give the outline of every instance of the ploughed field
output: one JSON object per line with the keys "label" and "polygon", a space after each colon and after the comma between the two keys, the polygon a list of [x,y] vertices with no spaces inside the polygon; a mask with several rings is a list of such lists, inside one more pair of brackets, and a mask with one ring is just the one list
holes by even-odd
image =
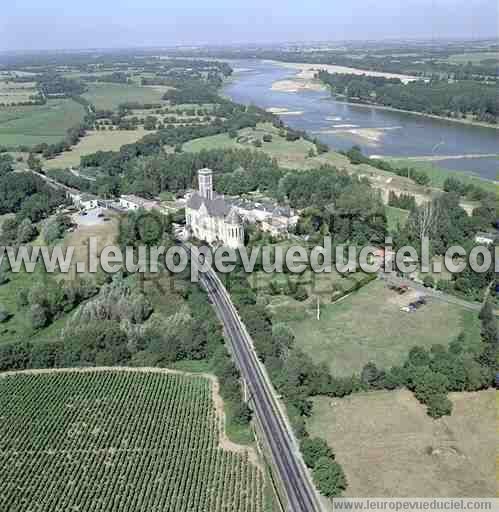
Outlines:
{"label": "ploughed field", "polygon": [[242,451],[222,441],[223,430],[220,412],[215,406],[212,381],[202,376],[190,376],[158,370],[107,370],[74,371],[70,370],[11,374],[0,376],[0,510],[13,512],[38,511],[149,511],[210,511],[259,512],[263,510],[263,478],[261,472]]}

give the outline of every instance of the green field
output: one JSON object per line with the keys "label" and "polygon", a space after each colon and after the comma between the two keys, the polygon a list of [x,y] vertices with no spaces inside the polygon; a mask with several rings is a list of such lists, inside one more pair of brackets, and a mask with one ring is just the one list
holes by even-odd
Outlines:
{"label": "green field", "polygon": [[99,110],[116,110],[119,105],[127,102],[148,103],[160,103],[164,92],[150,87],[143,87],[135,85],[101,83],[93,83],[88,85],[88,91],[82,95],[88,100]]}
{"label": "green field", "polygon": [[142,138],[147,132],[141,128],[136,130],[93,131],[87,132],[86,136],[81,139],[80,142],[69,151],[61,154],[52,159],[44,161],[43,167],[50,169],[74,167],[80,166],[80,157],[100,151],[118,151],[123,145],[133,143]]}
{"label": "green field", "polygon": [[347,376],[360,371],[365,364],[372,361],[383,368],[402,363],[413,346],[420,345],[428,348],[435,344],[447,344],[459,335],[461,331],[467,327],[469,336],[479,340],[479,322],[472,313],[467,312],[456,306],[442,302],[432,301],[415,313],[402,312],[400,308],[416,298],[410,294],[400,296],[387,288],[383,282],[375,281],[337,303],[322,305],[320,321],[316,320],[316,310],[313,304],[300,310],[299,316],[293,314],[291,307],[274,308],[274,321],[284,321],[292,328],[296,336],[297,344],[318,363],[327,363],[333,375]]}
{"label": "green field", "polygon": [[[310,149],[315,149],[315,144],[306,140],[302,139],[293,142],[287,141],[285,137],[280,136],[278,129],[268,123],[260,123],[256,129],[246,128],[238,131],[238,138],[231,139],[228,134],[222,134],[193,140],[188,142],[183,145],[183,150],[187,152],[198,152],[205,149],[257,149],[264,152],[277,159],[279,165],[286,167],[297,168],[302,168],[306,166]],[[263,142],[262,148],[256,148],[253,143],[256,139],[261,141],[264,135],[272,135],[272,142]]]}
{"label": "green field", "polygon": [[430,178],[432,187],[442,188],[446,179],[451,176],[455,177],[464,183],[477,185],[491,192],[499,193],[499,185],[491,181],[483,179],[465,172],[448,170],[438,167],[438,162],[397,159],[387,159],[396,167],[411,167],[426,172]]}
{"label": "green field", "polygon": [[[43,278],[35,274],[29,274],[25,272],[16,273],[10,272],[7,275],[10,281],[0,286],[0,304],[12,315],[7,321],[0,324],[0,344],[5,343],[14,342],[46,340],[52,339],[57,336],[59,332],[64,326],[68,316],[62,317],[43,329],[37,331],[33,330],[29,317],[28,312],[26,308],[19,308],[17,304],[17,297],[21,289],[30,289],[34,284],[34,280]],[[45,279],[54,279],[50,275],[45,275]]]}
{"label": "green field", "polygon": [[0,510],[52,512],[57,510],[107,512],[113,510],[127,511],[244,512],[261,512],[264,507],[264,483],[261,471],[248,459],[256,457],[245,449],[228,443],[223,431],[223,411],[220,398],[211,380],[205,377],[176,374],[151,370],[71,371],[45,372],[40,374],[22,373],[0,377],[0,436],[2,448],[0,452]]}
{"label": "green field", "polygon": [[0,146],[16,146],[25,145],[30,146],[42,143],[50,144],[59,142],[66,135],[66,131],[83,120],[85,113],[83,106],[70,99],[60,99],[56,100],[50,100],[44,105],[36,105],[24,107],[12,107],[0,108]]}

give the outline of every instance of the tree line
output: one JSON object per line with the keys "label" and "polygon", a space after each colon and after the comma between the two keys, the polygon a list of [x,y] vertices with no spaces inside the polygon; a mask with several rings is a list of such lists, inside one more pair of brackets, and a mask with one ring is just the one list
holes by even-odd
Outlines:
{"label": "tree line", "polygon": [[420,81],[412,81],[404,84],[398,79],[349,74],[332,74],[322,70],[317,75],[320,80],[329,86],[333,95],[344,97],[351,101],[381,105],[399,109],[441,116],[467,119],[467,115],[472,115],[475,120],[489,123],[496,124],[499,112],[499,102],[495,85],[467,80],[455,81],[432,79],[428,82]]}

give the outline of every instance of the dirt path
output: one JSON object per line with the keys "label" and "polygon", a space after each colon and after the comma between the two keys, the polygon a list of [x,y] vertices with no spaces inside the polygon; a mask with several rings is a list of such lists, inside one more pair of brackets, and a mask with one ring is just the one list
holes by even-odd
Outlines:
{"label": "dirt path", "polygon": [[43,369],[36,369],[20,371],[11,371],[0,373],[0,378],[18,375],[41,375],[55,373],[80,373],[113,372],[150,373],[171,374],[189,377],[201,377],[207,379],[211,382],[212,397],[217,419],[218,419],[219,447],[224,450],[237,453],[243,455],[247,455],[249,461],[257,467],[263,472],[263,468],[256,451],[253,447],[236,444],[229,439],[226,433],[226,416],[224,410],[224,406],[223,399],[220,394],[220,386],[217,378],[213,375],[205,373],[191,373],[177,370],[151,367],[139,367],[135,368],[127,367],[92,367],[90,368],[65,368]]}

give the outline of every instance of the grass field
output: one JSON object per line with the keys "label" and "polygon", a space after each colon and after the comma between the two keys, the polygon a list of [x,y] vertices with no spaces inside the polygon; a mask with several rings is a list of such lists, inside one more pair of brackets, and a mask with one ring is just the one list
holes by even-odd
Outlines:
{"label": "grass field", "polygon": [[[64,275],[66,279],[74,279],[76,266],[80,262],[85,263],[85,268],[89,269],[89,240],[92,236],[96,241],[97,247],[97,254],[100,254],[104,247],[115,244],[118,235],[119,219],[117,215],[106,211],[105,213],[111,220],[107,222],[102,221],[99,218],[100,223],[87,225],[85,224],[78,225],[75,231],[66,234],[64,242],[64,247],[74,247],[74,253],[70,272]],[[88,217],[80,217],[77,213],[73,218],[73,222],[78,223],[79,219],[83,219],[83,223]]]}
{"label": "grass field", "polygon": [[2,448],[0,455],[0,510],[51,512],[57,510],[89,510],[96,511],[124,510],[128,512],[162,510],[193,512],[204,511],[263,512],[264,483],[261,471],[252,461],[256,457],[253,453],[228,441],[223,430],[223,404],[213,380],[200,376],[191,376],[150,369],[75,372],[71,371],[16,374],[0,377],[0,436]]}
{"label": "grass field", "polygon": [[[21,272],[16,274],[12,273],[8,273],[9,281],[0,286],[0,303],[11,315],[10,319],[0,324],[0,344],[19,341],[34,341],[51,339],[57,335],[66,322],[67,317],[63,317],[41,330],[34,331],[27,313],[27,309],[19,309],[17,302],[17,298],[18,294],[21,289],[28,289],[32,287],[35,279],[42,279],[42,276]],[[50,279],[54,278],[50,276],[44,276],[43,278]]]}
{"label": "grass field", "polygon": [[382,367],[389,367],[403,362],[411,348],[416,345],[430,347],[434,344],[449,344],[470,322],[469,335],[479,337],[479,323],[474,314],[467,312],[456,306],[441,302],[431,301],[415,313],[407,313],[400,311],[400,307],[415,299],[408,296],[400,296],[387,288],[382,281],[374,281],[336,304],[326,304],[322,305],[320,321],[316,321],[316,309],[311,304],[308,308],[301,307],[299,316],[287,305],[274,309],[274,321],[285,321],[293,330],[296,336],[297,344],[317,363],[327,363],[334,376],[347,376],[360,371],[365,364],[371,361]]}
{"label": "grass field", "polygon": [[430,178],[432,187],[442,188],[446,179],[451,176],[458,178],[461,181],[468,184],[474,184],[497,194],[499,193],[499,185],[492,182],[464,172],[448,170],[438,167],[438,162],[398,159],[388,159],[392,164],[398,167],[411,167],[426,172]]}
{"label": "grass field", "polygon": [[25,145],[30,146],[42,143],[56,143],[63,139],[67,130],[83,120],[85,113],[84,107],[70,99],[60,99],[56,100],[50,100],[44,105],[36,105],[24,107],[14,107],[0,108],[0,145],[9,146],[16,146]]}
{"label": "grass field", "polygon": [[319,436],[327,440],[345,471],[349,485],[345,495],[356,497],[495,497],[496,487],[495,472],[497,439],[495,398],[496,392],[492,390],[475,393],[449,394],[454,406],[451,417],[434,420],[427,416],[425,408],[408,390],[357,394],[340,400],[321,397],[314,400],[313,414],[308,423],[309,434]]}
{"label": "grass field", "polygon": [[116,110],[120,104],[128,102],[149,103],[160,103],[164,92],[155,88],[132,85],[104,83],[94,83],[88,85],[88,91],[82,95],[88,100],[99,110]]}
{"label": "grass field", "polygon": [[122,145],[133,143],[142,138],[147,132],[141,129],[130,131],[123,130],[115,131],[91,131],[75,146],[69,152],[65,152],[52,159],[43,161],[43,166],[49,169],[75,167],[79,166],[81,157],[99,151],[115,151],[120,149]]}
{"label": "grass field", "polygon": [[[238,131],[238,139],[231,139],[228,134],[222,134],[190,141],[183,145],[183,150],[187,152],[198,152],[204,149],[232,149],[234,148],[257,149],[264,152],[277,159],[278,163],[283,167],[298,168],[305,167],[310,149],[315,149],[315,144],[303,139],[298,140],[293,142],[287,141],[285,137],[280,137],[278,129],[268,123],[260,123],[256,129],[246,128]],[[263,143],[262,148],[256,148],[251,141],[260,140],[267,134],[272,135],[272,142]]]}

